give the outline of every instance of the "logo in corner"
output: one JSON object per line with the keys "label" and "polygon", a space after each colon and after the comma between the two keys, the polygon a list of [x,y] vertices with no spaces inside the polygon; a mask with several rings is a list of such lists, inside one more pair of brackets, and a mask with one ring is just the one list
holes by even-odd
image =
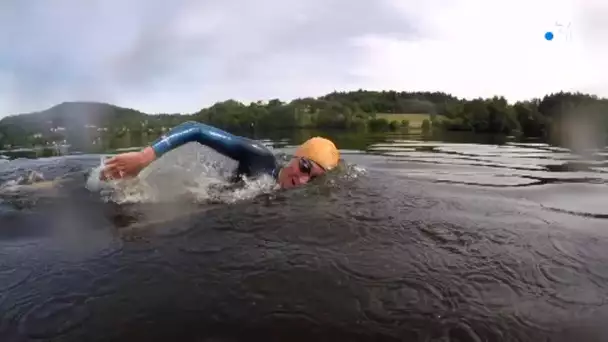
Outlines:
{"label": "logo in corner", "polygon": [[556,40],[567,41],[571,41],[572,37],[572,33],[570,28],[571,24],[569,21],[567,24],[556,22],[554,26],[553,30],[546,31],[544,35],[545,40],[550,41]]}

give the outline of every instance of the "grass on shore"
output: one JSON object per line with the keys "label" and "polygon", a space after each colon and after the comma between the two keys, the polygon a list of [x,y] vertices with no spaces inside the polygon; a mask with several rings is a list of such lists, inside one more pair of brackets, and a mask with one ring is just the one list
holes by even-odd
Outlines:
{"label": "grass on shore", "polygon": [[409,120],[409,128],[419,128],[422,126],[422,122],[426,119],[430,120],[432,115],[424,113],[400,113],[402,114],[394,113],[396,114],[390,113],[379,113],[375,116],[378,118],[383,118],[390,122],[395,121],[399,122],[399,123],[403,120]]}

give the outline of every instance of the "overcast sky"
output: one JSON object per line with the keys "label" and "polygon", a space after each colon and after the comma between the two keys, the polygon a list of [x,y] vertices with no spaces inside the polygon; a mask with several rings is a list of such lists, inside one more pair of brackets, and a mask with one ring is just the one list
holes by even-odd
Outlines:
{"label": "overcast sky", "polygon": [[[81,100],[108,102],[149,112],[193,112],[217,102],[231,98],[246,102],[274,98],[288,100],[298,97],[321,95],[334,90],[375,89],[446,91],[464,97],[503,95],[512,101],[561,90],[579,90],[608,96],[608,20],[608,2],[601,0],[224,0],[1,0],[0,5],[0,116],[45,109],[60,102]],[[543,40],[547,29],[556,32],[554,41]]]}

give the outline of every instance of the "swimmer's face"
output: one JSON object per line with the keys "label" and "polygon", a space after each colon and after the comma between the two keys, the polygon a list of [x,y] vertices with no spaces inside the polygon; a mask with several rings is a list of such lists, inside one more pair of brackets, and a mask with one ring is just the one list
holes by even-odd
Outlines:
{"label": "swimmer's face", "polygon": [[286,189],[291,188],[308,183],[309,182],[316,177],[323,175],[326,171],[317,164],[309,159],[300,157],[294,157],[287,165],[283,167],[279,175],[278,180],[281,187]]}

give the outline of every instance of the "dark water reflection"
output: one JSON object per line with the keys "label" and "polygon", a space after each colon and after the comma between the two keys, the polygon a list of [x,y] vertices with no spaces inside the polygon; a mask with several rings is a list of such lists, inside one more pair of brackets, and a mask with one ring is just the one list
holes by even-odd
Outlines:
{"label": "dark water reflection", "polygon": [[[48,179],[64,176],[54,187],[22,187],[1,193],[0,202],[0,335],[3,341],[312,341],[608,341],[606,300],[608,279],[605,163],[604,150],[595,151],[592,158],[581,158],[554,147],[538,144],[465,144],[458,138],[447,141],[401,135],[351,136],[334,133],[349,166],[322,181],[297,190],[265,194],[231,204],[195,204],[191,202],[114,204],[103,202],[99,195],[84,189],[83,172],[98,164],[99,157],[86,155],[39,160],[17,160],[0,164],[0,185],[30,170],[38,170]],[[295,137],[270,137],[276,149],[288,152],[311,132]]]}

